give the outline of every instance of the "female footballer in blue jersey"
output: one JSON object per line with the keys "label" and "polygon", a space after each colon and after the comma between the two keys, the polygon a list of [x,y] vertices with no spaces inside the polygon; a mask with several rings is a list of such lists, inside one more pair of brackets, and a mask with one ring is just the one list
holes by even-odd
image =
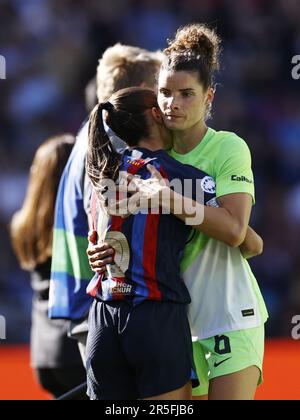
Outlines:
{"label": "female footballer in blue jersey", "polygon": [[[164,122],[173,134],[173,146],[170,155],[180,162],[191,165],[203,170],[216,180],[216,194],[220,208],[204,207],[204,222],[195,227],[197,233],[191,242],[187,245],[181,265],[182,273],[193,299],[189,316],[193,334],[197,339],[194,345],[194,354],[201,385],[196,395],[202,398],[217,399],[253,399],[258,382],[262,380],[262,365],[264,349],[264,324],[267,318],[267,312],[255,278],[243,255],[249,257],[261,252],[262,242],[251,230],[247,231],[252,205],[254,201],[254,186],[250,153],[245,142],[233,133],[227,132],[219,132],[207,127],[206,121],[214,96],[213,75],[219,66],[218,54],[220,41],[215,32],[202,25],[190,25],[178,31],[176,38],[165,52],[166,58],[159,75],[158,103],[163,115]],[[175,203],[183,198],[174,194],[167,205],[172,212]],[[186,222],[186,215],[177,213],[175,216]],[[149,180],[147,182],[145,196],[149,198]],[[150,169],[156,178],[160,178],[154,169]],[[139,194],[143,191],[142,182],[139,186]],[[249,243],[256,244],[254,248]],[[155,179],[150,182],[154,185]]]}
{"label": "female footballer in blue jersey", "polygon": [[[129,88],[115,93],[108,102],[97,105],[90,118],[87,172],[94,186],[98,199],[93,218],[97,221],[99,240],[109,242],[115,249],[113,263],[106,266],[105,273],[95,276],[87,290],[95,299],[90,312],[87,346],[87,362],[88,394],[91,399],[191,399],[191,373],[193,369],[192,341],[187,315],[187,306],[191,300],[187,289],[180,275],[180,260],[185,246],[193,229],[172,215],[160,212],[140,212],[127,218],[108,216],[101,202],[103,191],[111,184],[107,181],[117,181],[121,171],[146,179],[152,177],[147,168],[149,162],[169,181],[178,181],[182,183],[187,179],[192,180],[190,197],[205,204],[215,196],[214,191],[202,188],[202,201],[198,198],[199,187],[208,176],[192,166],[179,164],[162,149],[170,147],[170,137],[158,108],[156,95],[151,89]],[[103,110],[106,114],[106,123],[130,148],[122,155],[117,154],[112,147],[103,125]]]}

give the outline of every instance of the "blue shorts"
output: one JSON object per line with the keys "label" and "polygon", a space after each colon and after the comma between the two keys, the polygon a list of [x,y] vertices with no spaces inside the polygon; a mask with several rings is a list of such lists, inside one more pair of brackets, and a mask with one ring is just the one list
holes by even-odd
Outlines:
{"label": "blue shorts", "polygon": [[[181,388],[194,378],[194,367],[191,335],[185,305],[167,302],[146,301],[136,306],[125,302],[101,302],[95,300],[91,308],[89,318],[89,331],[87,343],[87,370],[88,396],[93,400],[132,400],[149,398]],[[200,384],[195,380],[194,387]]]}

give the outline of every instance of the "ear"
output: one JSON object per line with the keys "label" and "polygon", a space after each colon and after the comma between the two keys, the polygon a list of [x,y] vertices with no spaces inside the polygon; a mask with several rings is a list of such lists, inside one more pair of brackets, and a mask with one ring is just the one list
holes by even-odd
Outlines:
{"label": "ear", "polygon": [[212,104],[214,99],[215,93],[214,89],[211,87],[209,87],[206,96],[206,105]]}
{"label": "ear", "polygon": [[153,107],[151,110],[152,117],[153,117],[155,121],[159,124],[163,124],[163,121],[161,113],[159,109],[160,108]]}

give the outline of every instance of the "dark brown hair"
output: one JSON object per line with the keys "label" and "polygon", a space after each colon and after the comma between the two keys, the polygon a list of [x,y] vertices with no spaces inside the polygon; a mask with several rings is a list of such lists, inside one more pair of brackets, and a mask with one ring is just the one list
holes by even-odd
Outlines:
{"label": "dark brown hair", "polygon": [[51,138],[40,146],[35,155],[30,171],[30,177],[27,191],[23,206],[13,217],[11,225],[11,230],[12,244],[22,268],[28,270],[33,270],[38,265],[46,262],[52,256],[52,246],[55,202],[60,178],[72,149],[75,141],[74,136],[67,134]]}
{"label": "dark brown hair", "polygon": [[120,155],[115,151],[107,134],[104,128],[102,112],[103,110],[107,111],[106,123],[114,132],[119,137],[130,147],[136,146],[142,138],[149,136],[149,125],[146,111],[158,106],[157,101],[157,97],[154,91],[150,89],[134,87],[121,90],[112,95],[109,102],[101,103],[95,107],[90,117],[89,126],[89,141],[86,168],[88,174],[96,190],[102,178],[108,178],[116,181],[119,173]]}
{"label": "dark brown hair", "polygon": [[166,57],[162,65],[162,69],[170,71],[190,71],[198,73],[199,81],[205,89],[213,85],[214,81],[213,77],[215,72],[219,69],[219,65],[220,45],[221,41],[215,31],[203,24],[191,24],[178,29],[174,40],[168,40],[169,47],[163,51]]}

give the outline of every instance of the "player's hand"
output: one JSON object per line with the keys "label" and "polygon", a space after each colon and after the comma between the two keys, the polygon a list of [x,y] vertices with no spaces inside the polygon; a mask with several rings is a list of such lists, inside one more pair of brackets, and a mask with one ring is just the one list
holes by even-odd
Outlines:
{"label": "player's hand", "polygon": [[119,183],[112,195],[108,196],[104,201],[104,205],[108,214],[111,216],[118,216],[124,218],[126,218],[137,212],[137,208],[136,201],[130,198],[137,193],[139,188],[139,185],[141,181],[139,177],[135,176],[124,171],[121,171],[119,177]]}
{"label": "player's hand", "polygon": [[[147,168],[151,174],[151,178],[144,180],[140,180],[138,184],[138,192],[135,194],[138,194],[139,202],[140,209],[148,208],[155,209],[159,208],[161,203],[162,192],[169,187],[169,181],[163,177],[157,169],[148,163]],[[136,196],[136,195],[130,198],[133,200]]]}
{"label": "player's hand", "polygon": [[137,209],[137,206],[134,206],[130,196],[120,200],[112,199],[108,200],[108,198],[105,202],[105,206],[107,213],[111,216],[118,216],[124,218],[126,218],[136,213]]}
{"label": "player's hand", "polygon": [[162,191],[169,186],[168,180],[164,179],[154,166],[148,164],[147,168],[151,174],[151,178],[144,180],[142,179],[127,173],[123,173],[120,180],[120,192],[124,194],[124,188],[126,188],[128,193],[132,195],[130,196],[119,200],[106,200],[106,206],[108,214],[125,218],[138,212],[149,208],[157,210],[160,206]]}
{"label": "player's hand", "polygon": [[106,265],[114,261],[113,257],[115,253],[115,250],[109,244],[105,243],[104,243],[100,245],[94,245],[90,244],[87,250],[87,254],[90,266],[93,271],[99,274],[105,273]]}

